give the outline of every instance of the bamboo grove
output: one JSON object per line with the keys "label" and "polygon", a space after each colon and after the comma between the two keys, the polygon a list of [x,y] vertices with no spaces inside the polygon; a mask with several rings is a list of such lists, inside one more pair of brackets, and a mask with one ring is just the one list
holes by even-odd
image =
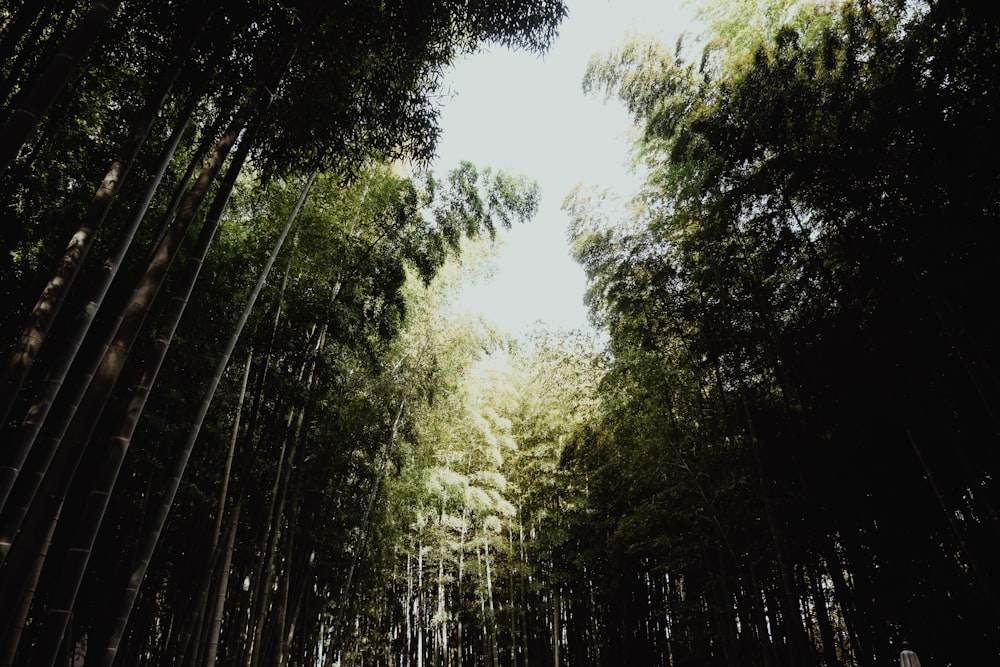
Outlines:
{"label": "bamboo grove", "polygon": [[587,274],[590,314],[606,338],[544,330],[515,339],[457,310],[455,292],[490,250],[481,238],[534,216],[541,193],[531,179],[465,163],[439,176],[423,168],[433,154],[442,71],[456,56],[492,44],[543,51],[567,10],[560,2],[168,2],[0,2],[0,146],[2,335],[8,350],[0,388],[0,659],[3,665],[379,665],[392,666],[731,665],[810,667],[893,664],[906,637],[930,666],[995,661],[1000,652],[997,319],[993,314],[1000,178],[996,164],[1000,23],[984,3],[931,0],[732,0],[705,4],[705,41],[670,48],[638,36],[590,62],[583,89],[624,103],[637,125],[634,158],[646,185],[626,207],[601,188],[580,186],[565,201],[572,252]]}
{"label": "bamboo grove", "polygon": [[910,639],[924,665],[991,663],[997,658],[1000,543],[996,484],[998,443],[997,322],[989,306],[997,284],[998,170],[990,158],[998,144],[1000,29],[995,13],[972,3],[887,1],[764,4],[760,11],[719,12],[710,17],[715,29],[700,60],[639,37],[591,63],[583,85],[625,103],[640,129],[635,155],[648,177],[630,220],[608,219],[609,193],[582,187],[568,199],[576,256],[589,273],[589,306],[608,329],[613,360],[601,386],[602,417],[583,432],[563,463],[588,474],[604,541],[607,643],[626,664],[898,665],[901,641]]}
{"label": "bamboo grove", "polygon": [[[345,582],[318,581],[317,572],[341,572],[340,551],[316,548],[352,525],[326,522],[344,514],[380,466],[394,427],[405,366],[386,351],[403,319],[406,272],[428,282],[465,238],[532,216],[538,195],[532,182],[464,164],[440,180],[429,173],[404,176],[400,164],[424,165],[433,153],[442,71],[456,56],[493,44],[541,51],[550,41],[565,10],[561,3],[433,3],[79,2],[57,1],[3,3],[0,180],[3,197],[3,336],[10,343],[0,389],[0,415],[3,419],[0,642],[3,664],[61,664],[77,653],[90,664],[140,664],[170,659],[187,664],[335,661],[335,637],[324,618]],[[249,563],[252,585],[237,603],[229,575]],[[232,414],[226,425],[204,422],[213,405]],[[217,388],[242,376],[242,389]],[[326,453],[333,439],[351,444]]]}

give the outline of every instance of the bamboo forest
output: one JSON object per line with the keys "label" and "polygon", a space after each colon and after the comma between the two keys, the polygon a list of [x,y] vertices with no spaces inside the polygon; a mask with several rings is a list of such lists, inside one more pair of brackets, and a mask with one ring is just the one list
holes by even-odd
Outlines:
{"label": "bamboo forest", "polygon": [[[442,171],[435,165],[448,70],[459,60],[491,49],[529,53],[541,62],[573,15],[574,0],[0,0],[0,667],[237,667],[956,666],[1000,663],[1000,279],[1000,14],[982,0],[703,0],[701,32],[670,43],[633,33],[591,58],[572,84],[589,99],[626,110],[633,127],[627,159],[642,184],[625,202],[602,183],[544,193],[535,176],[471,159]],[[567,253],[583,269],[591,328],[511,332],[458,306],[461,289],[489,269],[508,228],[535,224],[542,197],[562,201]]]}

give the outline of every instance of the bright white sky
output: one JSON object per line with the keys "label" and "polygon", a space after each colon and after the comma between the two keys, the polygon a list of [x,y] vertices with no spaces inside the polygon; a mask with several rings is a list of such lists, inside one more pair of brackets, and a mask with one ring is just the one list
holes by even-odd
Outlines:
{"label": "bright white sky", "polygon": [[548,329],[589,329],[583,298],[585,279],[582,269],[571,259],[566,234],[568,219],[560,208],[565,197],[577,183],[607,187],[627,198],[636,189],[637,179],[628,173],[626,164],[631,123],[623,107],[614,101],[605,103],[600,95],[583,96],[580,83],[591,54],[603,54],[619,46],[629,34],[651,34],[672,45],[680,33],[692,31],[693,8],[687,0],[568,0],[569,13],[552,48],[543,57],[496,48],[467,57],[454,68],[448,86],[456,95],[444,104],[441,119],[442,134],[434,170],[442,175],[463,160],[535,178],[542,188],[542,201],[536,219],[499,235],[503,241],[494,277],[488,283],[465,288],[462,299],[472,312],[484,315],[515,335],[526,332],[540,320]]}

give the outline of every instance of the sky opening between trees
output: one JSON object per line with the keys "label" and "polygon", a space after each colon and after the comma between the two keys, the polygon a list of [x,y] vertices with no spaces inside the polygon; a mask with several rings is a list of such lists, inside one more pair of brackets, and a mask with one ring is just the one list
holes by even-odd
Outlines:
{"label": "sky opening between trees", "polygon": [[577,187],[565,200],[572,254],[587,275],[586,307],[601,334],[541,330],[517,337],[455,308],[460,288],[492,252],[491,238],[536,216],[541,192],[531,177],[465,161],[447,173],[431,172],[445,68],[463,54],[500,47],[544,53],[568,10],[559,0],[458,2],[197,2],[143,3],[9,0],[0,4],[0,290],[4,354],[0,395],[0,665],[311,666],[734,665],[808,667],[894,665],[907,638],[926,666],[965,665],[1000,658],[1000,396],[996,260],[1000,222],[997,106],[1000,101],[1000,23],[987,4],[920,0],[726,0],[702,6],[705,32],[696,43],[664,44],[637,35],[594,57],[580,79],[585,92],[625,106],[637,127],[632,156],[645,185],[624,208],[602,185]]}

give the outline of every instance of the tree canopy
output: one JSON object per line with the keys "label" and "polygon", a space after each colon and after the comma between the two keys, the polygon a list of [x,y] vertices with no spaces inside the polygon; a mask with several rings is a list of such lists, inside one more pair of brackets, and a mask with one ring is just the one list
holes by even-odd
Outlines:
{"label": "tree canopy", "polygon": [[501,230],[534,217],[541,194],[532,178],[465,162],[445,175],[431,172],[442,71],[456,56],[492,44],[543,51],[567,9],[560,2],[173,2],[167,12],[141,3],[48,1],[0,6],[0,146],[2,335],[9,348],[0,386],[0,662],[4,665],[480,665],[728,665],[823,667],[894,663],[906,638],[928,666],[995,660],[1000,639],[998,477],[998,324],[992,313],[1000,172],[989,158],[996,149],[1000,26],[988,6],[939,0],[744,1],[708,3],[699,51],[637,36],[590,62],[582,87],[623,104],[639,129],[632,153],[645,185],[627,206],[599,186],[579,186],[564,200],[572,252],[587,274],[590,315],[605,337],[541,330],[518,337],[461,312],[457,290]]}
{"label": "tree canopy", "polygon": [[625,553],[649,559],[629,567],[668,573],[664,603],[683,620],[670,656],[729,664],[854,664],[892,660],[903,636],[920,639],[921,657],[942,665],[995,654],[997,533],[995,470],[996,326],[982,307],[995,277],[985,254],[996,240],[995,169],[980,168],[976,155],[997,138],[989,126],[996,113],[997,23],[974,8],[939,2],[848,2],[791,16],[779,2],[764,13],[783,19],[749,42],[720,34],[723,54],[694,63],[658,45],[636,41],[591,65],[584,85],[622,99],[642,129],[637,151],[648,175],[634,221],[607,225],[599,194],[580,189],[568,202],[577,256],[589,273],[591,309],[609,328],[614,361],[605,383],[610,409],[587,452],[615,480],[631,480],[630,502],[609,498]]}

